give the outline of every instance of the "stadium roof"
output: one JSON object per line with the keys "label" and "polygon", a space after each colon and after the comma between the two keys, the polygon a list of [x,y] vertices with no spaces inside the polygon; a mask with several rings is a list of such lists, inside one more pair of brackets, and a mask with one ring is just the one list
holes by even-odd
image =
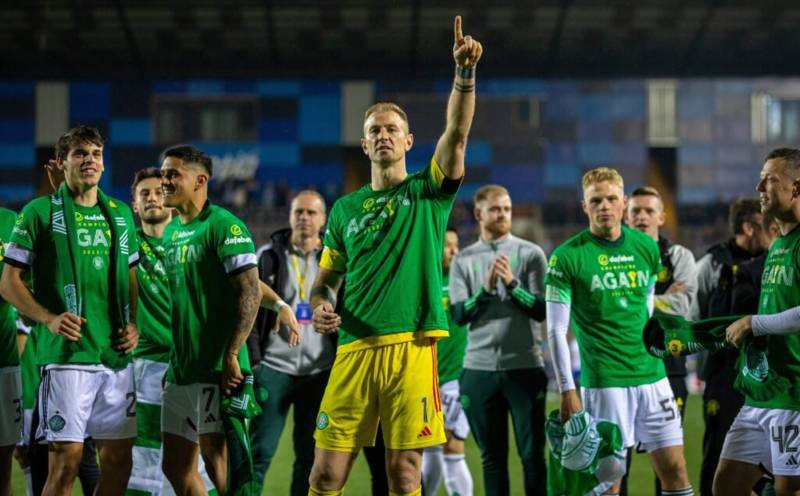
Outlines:
{"label": "stadium roof", "polygon": [[465,31],[484,42],[486,53],[481,72],[500,77],[590,77],[800,75],[800,66],[791,62],[800,56],[800,3],[789,0],[760,1],[730,0],[602,1],[598,0],[476,1],[434,0],[383,1],[235,0],[179,0],[167,2],[160,0],[34,0],[7,3],[0,17],[0,77],[50,79],[277,78],[390,78],[445,77],[451,72],[449,49],[452,39],[452,16],[463,14]]}

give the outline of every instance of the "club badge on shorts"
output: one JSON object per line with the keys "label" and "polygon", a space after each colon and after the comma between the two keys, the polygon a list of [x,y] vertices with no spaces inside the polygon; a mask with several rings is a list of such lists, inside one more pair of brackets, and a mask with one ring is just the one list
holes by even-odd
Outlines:
{"label": "club badge on shorts", "polygon": [[58,413],[50,417],[48,421],[48,425],[50,429],[54,432],[59,432],[64,429],[66,424],[66,420]]}

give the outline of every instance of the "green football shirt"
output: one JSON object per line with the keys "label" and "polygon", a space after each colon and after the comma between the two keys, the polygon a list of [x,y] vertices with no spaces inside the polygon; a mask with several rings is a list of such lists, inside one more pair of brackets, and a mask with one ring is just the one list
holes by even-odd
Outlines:
{"label": "green football shirt", "polygon": [[339,346],[351,350],[412,340],[415,336],[447,337],[447,317],[441,301],[443,240],[447,222],[459,183],[446,178],[433,159],[424,170],[409,175],[399,184],[386,190],[374,191],[369,184],[339,199],[330,211],[324,243],[326,247],[320,267],[345,273],[345,294],[341,312],[342,322],[339,333]]}
{"label": "green football shirt", "polygon": [[139,358],[168,363],[170,349],[172,345],[171,322],[171,304],[169,282],[164,261],[165,254],[162,240],[148,236],[139,228],[138,234],[140,253],[140,260],[136,270],[138,286],[137,325],[139,336],[139,341],[133,356]]}
{"label": "green football shirt", "polygon": [[[800,305],[800,289],[797,284],[800,279],[800,226],[784,236],[779,236],[769,250],[762,275],[762,284],[758,314],[771,314],[778,313]],[[800,377],[800,334],[784,335],[765,335],[767,345],[765,350],[769,368],[794,384],[795,378]],[[757,401],[746,396],[745,403],[750,406],[762,408],[800,410],[800,391],[793,387],[787,391],[777,395],[768,401]]]}
{"label": "green football shirt", "polygon": [[[78,252],[75,256],[75,269],[81,282],[83,317],[87,320],[81,330],[82,337],[74,343],[50,332],[42,332],[37,347],[37,361],[40,365],[55,364],[82,364],[91,365],[102,364],[116,369],[125,368],[130,361],[130,355],[124,355],[113,348],[114,336],[117,330],[112,328],[111,319],[109,277],[111,234],[108,223],[99,206],[87,207],[75,204],[75,224]],[[33,289],[37,301],[55,315],[67,311],[58,293],[62,285],[55,280],[59,273],[56,248],[50,227],[51,221],[51,205],[49,196],[42,196],[33,200],[25,206],[16,221],[9,248],[6,252],[6,263],[32,270]],[[117,199],[110,199],[109,208],[119,209],[122,215],[133,225],[132,213],[127,205]],[[135,264],[138,260],[138,250],[129,255],[129,265]],[[129,239],[133,246],[137,246],[139,240]]]}
{"label": "green football shirt", "polygon": [[[229,277],[257,265],[253,240],[245,224],[231,213],[223,208],[207,203],[199,215],[184,225],[178,216],[166,227],[164,234],[165,261],[172,300],[171,309],[172,349],[167,376],[167,381],[181,385],[200,383],[218,383],[220,379],[221,363],[230,337],[238,320],[239,302]],[[239,357],[242,368],[250,367],[246,349],[244,345]]]}
{"label": "green football shirt", "polygon": [[[15,366],[19,364],[19,360],[16,342],[16,310],[0,296],[0,367],[4,367]],[[0,272],[2,274],[5,249],[10,240],[16,217],[16,213],[8,209],[0,207]]]}
{"label": "green football shirt", "polygon": [[571,324],[579,345],[581,362],[581,384],[586,387],[627,387],[652,383],[666,377],[663,361],[649,355],[645,349],[642,338],[643,329],[648,318],[647,295],[661,269],[659,250],[655,241],[643,233],[623,226],[620,238],[612,242],[593,236],[587,228],[566,241],[552,253],[545,281],[547,301],[569,304],[571,309]]}
{"label": "green football shirt", "polygon": [[450,312],[449,285],[449,275],[446,271],[443,275],[442,298],[444,307],[447,314],[448,321],[449,337],[442,339],[437,342],[437,354],[439,382],[442,384],[459,378],[463,369],[463,365],[468,339],[466,326],[460,326],[455,323]]}

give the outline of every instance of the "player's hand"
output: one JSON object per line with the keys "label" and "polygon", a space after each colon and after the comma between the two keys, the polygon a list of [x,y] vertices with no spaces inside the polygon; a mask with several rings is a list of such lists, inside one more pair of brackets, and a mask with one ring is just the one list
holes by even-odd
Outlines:
{"label": "player's hand", "polygon": [[288,343],[290,347],[293,347],[300,343],[299,325],[295,315],[290,306],[285,305],[280,308],[273,330],[273,334],[278,334],[282,324],[288,327],[290,333]]}
{"label": "player's hand", "polygon": [[130,353],[135,349],[138,344],[138,330],[134,322],[129,322],[124,329],[119,329],[117,332],[118,336],[114,348],[126,354]]}
{"label": "player's hand", "polygon": [[686,285],[682,282],[678,281],[674,281],[665,291],[666,294],[683,293],[688,293],[688,289]]}
{"label": "player's hand", "polygon": [[570,419],[575,413],[579,412],[582,408],[581,402],[575,389],[574,389],[561,393],[560,418],[561,422],[564,423]]}
{"label": "player's hand", "polygon": [[490,263],[487,269],[484,279],[484,290],[488,293],[492,293],[496,292],[497,280],[496,261]]}
{"label": "player's hand", "polygon": [[726,329],[726,339],[728,343],[737,348],[740,346],[745,337],[746,337],[752,333],[752,316],[748,315],[739,319],[731,324]]}
{"label": "player's hand", "polygon": [[224,394],[230,395],[232,391],[237,389],[244,379],[244,377],[241,372],[238,360],[238,353],[234,353],[230,351],[226,350],[223,360],[222,368],[221,385]]}
{"label": "player's hand", "polygon": [[86,319],[69,312],[65,312],[56,316],[55,316],[46,323],[47,328],[54,334],[65,338],[70,341],[78,341],[81,336],[81,326],[86,323]]}
{"label": "player's hand", "polygon": [[481,43],[469,36],[463,36],[461,27],[462,21],[461,16],[456,16],[454,22],[454,31],[455,41],[453,49],[453,56],[455,61],[458,66],[466,68],[470,68],[475,66],[482,55],[483,49]]}
{"label": "player's hand", "polygon": [[64,172],[63,168],[59,167],[58,161],[54,159],[50,159],[44,166],[48,176],[49,181],[54,190],[57,190],[62,182],[64,181]]}
{"label": "player's hand", "polygon": [[317,305],[314,309],[312,315],[312,321],[315,331],[320,334],[328,334],[337,332],[341,323],[341,317],[334,312],[334,309],[330,302],[325,302]]}
{"label": "player's hand", "polygon": [[502,255],[497,258],[495,262],[495,271],[497,275],[502,281],[505,286],[511,284],[515,277],[511,269],[510,262],[507,256]]}

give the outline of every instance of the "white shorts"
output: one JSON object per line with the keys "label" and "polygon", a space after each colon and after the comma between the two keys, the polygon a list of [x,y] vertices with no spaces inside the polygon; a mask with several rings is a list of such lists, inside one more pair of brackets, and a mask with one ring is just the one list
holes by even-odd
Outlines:
{"label": "white shorts", "polygon": [[758,408],[749,406],[743,406],[734,421],[726,436],[720,458],[738,461],[759,466],[772,474],[782,476],[800,476],[800,411]]}
{"label": "white shorts", "polygon": [[137,400],[138,403],[142,403],[154,405],[161,405],[162,387],[162,381],[168,367],[167,363],[160,362],[144,359],[134,358],[133,361]]}
{"label": "white shorts", "polygon": [[118,371],[101,366],[93,368],[72,368],[65,365],[49,368],[44,371],[39,392],[39,425],[37,431],[37,439],[43,439],[47,442],[55,441],[66,442],[82,442],[88,437],[100,440],[110,440],[136,438],[137,429],[135,413],[136,399],[132,365]]}
{"label": "white shorts", "polygon": [[468,437],[470,430],[467,418],[460,402],[460,391],[458,379],[446,382],[439,387],[446,430],[452,432],[456,438],[463,441]]}
{"label": "white shorts", "polygon": [[22,395],[22,389],[20,371],[19,366],[0,367],[0,416],[3,420],[0,423],[0,446],[15,446],[21,439],[23,424]]}
{"label": "white shorts", "polygon": [[624,447],[631,447],[638,443],[644,451],[650,452],[664,447],[683,445],[683,434],[680,414],[668,380],[665,378],[651,384],[630,387],[584,388],[582,392],[584,409],[595,418],[614,422],[620,427],[623,438]]}
{"label": "white shorts", "polygon": [[220,387],[216,384],[197,383],[186,385],[178,385],[167,382],[162,394],[161,424],[162,432],[180,436],[197,443],[199,435],[223,432],[223,425],[220,413]]}

